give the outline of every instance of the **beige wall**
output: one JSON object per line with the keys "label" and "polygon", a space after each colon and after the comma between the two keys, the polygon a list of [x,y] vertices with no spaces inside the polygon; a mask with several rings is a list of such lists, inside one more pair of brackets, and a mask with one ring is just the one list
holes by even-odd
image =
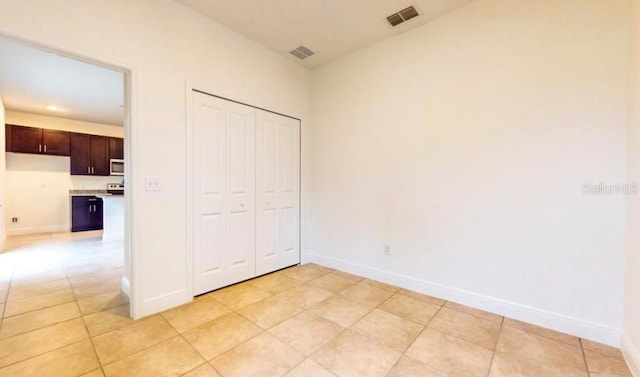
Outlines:
{"label": "beige wall", "polygon": [[[186,166],[187,82],[222,96],[303,119],[303,134],[306,134],[309,93],[308,70],[170,0],[0,0],[0,33],[24,39],[83,56],[133,69],[133,123],[130,140],[129,172],[133,175],[127,182],[133,202],[131,209],[133,229],[133,310],[136,317],[153,313],[191,300],[192,277],[187,246],[186,203],[187,183]],[[162,187],[161,192],[145,192],[143,183],[146,177],[158,179]]]}
{"label": "beige wall", "polygon": [[[307,258],[349,270],[584,337],[618,345],[622,326],[625,195],[583,195],[582,184],[625,182],[627,108],[629,0],[480,0],[438,19],[428,25],[384,41],[315,70],[312,76],[312,174]],[[391,245],[391,256],[384,256],[384,245]]]}
{"label": "beige wall", "polygon": [[[69,189],[104,189],[107,183],[121,181],[122,177],[70,176],[70,161],[69,157],[11,153],[6,153],[5,206],[4,218],[8,235],[64,231],[70,230]],[[6,111],[6,122],[12,124],[117,137],[124,137],[124,131],[122,127],[12,111]],[[10,222],[12,217],[17,217],[19,221],[15,223]]]}
{"label": "beige wall", "polygon": [[[640,195],[628,196],[627,211],[627,231],[626,274],[624,320],[622,348],[626,358],[636,376],[640,376]],[[631,44],[630,85],[630,118],[628,130],[628,148],[627,181],[633,183],[640,184],[640,0],[633,0]]]}

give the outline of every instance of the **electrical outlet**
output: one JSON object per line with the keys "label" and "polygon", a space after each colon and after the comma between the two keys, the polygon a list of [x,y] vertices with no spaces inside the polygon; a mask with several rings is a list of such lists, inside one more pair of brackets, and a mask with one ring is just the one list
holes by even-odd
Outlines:
{"label": "electrical outlet", "polygon": [[161,191],[160,181],[156,178],[146,178],[144,182],[145,186],[145,191],[153,191],[158,192],[156,191]]}
{"label": "electrical outlet", "polygon": [[391,256],[391,254],[390,245],[385,245],[384,250],[384,254],[387,256]]}
{"label": "electrical outlet", "polygon": [[12,223],[18,223],[18,218],[17,217],[13,217],[12,219]]}

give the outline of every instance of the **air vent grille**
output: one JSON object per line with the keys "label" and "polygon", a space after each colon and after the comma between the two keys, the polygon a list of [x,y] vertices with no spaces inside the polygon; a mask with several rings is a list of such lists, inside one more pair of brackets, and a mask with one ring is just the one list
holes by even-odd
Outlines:
{"label": "air vent grille", "polygon": [[315,54],[316,53],[307,47],[302,45],[291,51],[289,53],[302,60],[303,60]]}
{"label": "air vent grille", "polygon": [[387,21],[394,27],[419,15],[418,11],[417,11],[413,5],[402,10],[387,17]]}
{"label": "air vent grille", "polygon": [[399,13],[396,13],[387,17],[387,21],[393,26],[395,26],[404,22],[404,20]]}

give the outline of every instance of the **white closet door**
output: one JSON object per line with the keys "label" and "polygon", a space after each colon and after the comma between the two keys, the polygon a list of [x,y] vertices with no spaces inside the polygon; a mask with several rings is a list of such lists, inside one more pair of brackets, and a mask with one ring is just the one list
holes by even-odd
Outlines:
{"label": "white closet door", "polygon": [[257,114],[256,147],[256,200],[257,204],[256,223],[256,274],[260,275],[299,263],[300,259],[299,241],[300,193],[300,121],[264,111],[258,109]]}
{"label": "white closet door", "polygon": [[193,217],[194,277],[194,295],[214,290],[255,276],[255,109],[206,95],[193,92]]}
{"label": "white closet door", "polygon": [[255,177],[255,144],[256,126],[255,109],[251,107],[234,103],[228,101],[227,108],[227,186],[228,226],[229,284],[235,283],[255,277]]}
{"label": "white closet door", "polygon": [[193,135],[193,148],[192,152],[193,170],[193,237],[194,259],[194,294],[201,294],[226,285],[227,280],[226,257],[227,244],[226,195],[227,186],[226,177],[226,101],[198,93],[193,93],[193,109],[192,113]]}

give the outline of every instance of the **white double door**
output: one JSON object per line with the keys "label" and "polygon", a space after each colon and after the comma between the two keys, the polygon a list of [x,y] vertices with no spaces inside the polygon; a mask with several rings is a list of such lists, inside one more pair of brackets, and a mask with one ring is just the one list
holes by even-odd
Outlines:
{"label": "white double door", "polygon": [[200,294],[299,263],[300,259],[299,241],[300,195],[300,121],[193,91],[192,131],[193,191],[192,195],[194,267],[194,294]]}

